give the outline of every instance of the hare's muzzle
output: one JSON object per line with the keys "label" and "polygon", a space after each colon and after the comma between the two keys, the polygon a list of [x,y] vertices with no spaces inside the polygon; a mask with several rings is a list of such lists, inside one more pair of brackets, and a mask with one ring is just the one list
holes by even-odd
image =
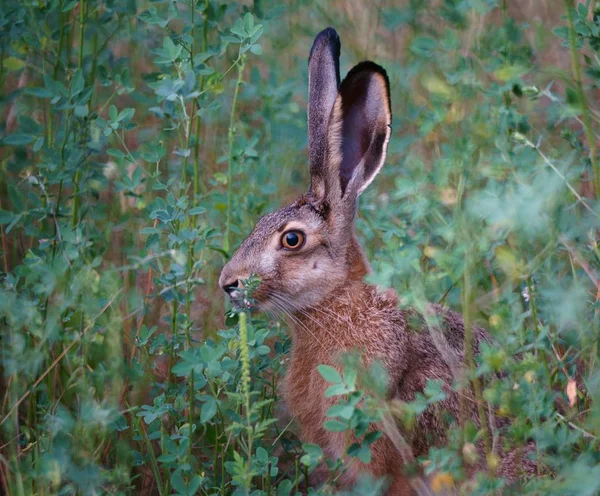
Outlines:
{"label": "hare's muzzle", "polygon": [[222,288],[225,292],[229,294],[230,297],[234,297],[237,296],[233,293],[237,293],[237,289],[239,286],[239,280],[236,279],[235,281],[229,283],[223,284]]}
{"label": "hare's muzzle", "polygon": [[246,276],[243,274],[239,273],[238,267],[230,261],[223,269],[219,278],[219,285],[230,297],[234,302],[243,296],[243,292],[244,286],[243,281]]}

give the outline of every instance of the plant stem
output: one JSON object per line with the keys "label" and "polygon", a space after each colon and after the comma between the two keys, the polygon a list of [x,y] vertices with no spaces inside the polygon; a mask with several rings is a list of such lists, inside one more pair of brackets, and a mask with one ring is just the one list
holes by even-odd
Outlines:
{"label": "plant stem", "polygon": [[[79,43],[78,70],[83,72],[84,37],[85,33],[85,16],[87,4],[87,0],[81,0],[80,4],[79,21]],[[79,185],[81,173],[80,172],[84,164],[80,164],[75,172],[74,181],[72,220],[72,227],[75,228],[78,222],[79,198]]]}
{"label": "plant stem", "polygon": [[147,434],[145,429],[142,426],[142,422],[134,415],[132,415],[132,419],[133,423],[137,430],[140,436],[144,441],[148,455],[149,455],[150,463],[157,485],[157,489],[160,496],[163,496],[164,492],[162,480],[160,471],[152,443]]}
{"label": "plant stem", "polygon": [[[90,72],[89,84],[95,88],[95,79],[97,67],[98,53],[98,31],[97,27],[95,28],[92,44],[93,55],[92,66]],[[99,16],[99,8],[97,8],[95,14],[95,22],[97,26]]]}
{"label": "plant stem", "polygon": [[[0,225],[0,233],[1,243],[0,248],[2,251],[2,256],[4,268],[4,273],[7,274],[9,273],[9,268],[7,256],[8,248],[6,241],[4,229],[4,225]],[[2,208],[2,199],[0,196],[0,211]]]}
{"label": "plant stem", "polygon": [[85,20],[85,16],[87,4],[87,0],[80,0],[79,23],[79,39],[80,47],[78,57],[78,67],[80,70],[83,66],[83,52],[84,38]]}
{"label": "plant stem", "polygon": [[592,129],[590,113],[583,87],[580,62],[576,47],[576,36],[572,12],[573,6],[572,0],[564,0],[567,12],[567,17],[571,63],[575,81],[576,89],[583,116],[584,129],[589,149],[589,156],[592,167],[593,176],[592,181],[597,198],[600,195],[600,168],[596,159],[596,148],[595,137]]}
{"label": "plant stem", "polygon": [[241,383],[242,391],[245,401],[245,405],[247,425],[248,441],[247,451],[248,460],[246,480],[246,493],[249,494],[251,485],[251,475],[252,451],[253,431],[251,421],[250,396],[250,363],[248,341],[247,316],[244,312],[239,314],[240,342],[240,354],[242,366],[242,376]]}
{"label": "plant stem", "polygon": [[232,197],[233,187],[232,188],[233,166],[234,158],[233,147],[234,135],[235,117],[235,113],[239,89],[242,83],[242,79],[245,63],[245,56],[242,56],[238,66],[238,76],[236,82],[230,115],[230,120],[228,134],[228,162],[227,185],[227,200],[226,225],[223,246],[224,251],[228,253],[231,245],[230,237],[231,223]]}
{"label": "plant stem", "polygon": [[[199,144],[201,124],[201,118],[199,113],[200,107],[200,96],[197,97],[197,110],[194,146],[194,175],[193,186],[194,198],[196,198],[200,190],[199,152]],[[202,53],[206,52],[208,36],[207,32],[208,28],[208,16],[207,12],[209,4],[209,0],[205,0],[204,13],[204,18],[202,38]],[[200,78],[199,88],[200,86],[200,93],[204,92],[205,78],[203,74]]]}
{"label": "plant stem", "polygon": [[[491,436],[490,429],[485,412],[485,405],[480,382],[476,374],[473,353],[473,327],[470,316],[471,292],[470,257],[470,252],[468,247],[465,256],[465,269],[463,279],[463,307],[464,329],[464,351],[465,363],[468,369],[475,396],[480,424],[483,434],[483,438],[486,455],[489,457],[491,453]],[[467,416],[465,415],[462,420],[466,420]]]}
{"label": "plant stem", "polygon": [[[189,156],[189,151],[191,143],[192,128],[194,120],[193,119],[193,113],[196,106],[196,99],[193,99],[191,107],[191,112],[189,116],[187,116],[186,141],[186,149],[188,152],[184,159],[181,174],[181,186],[183,186],[187,179],[187,168]],[[196,0],[192,0],[191,3],[190,36],[192,39],[190,47],[190,65],[192,72],[194,65],[194,38],[195,4]],[[185,115],[185,105],[183,100],[181,100],[183,111]]]}

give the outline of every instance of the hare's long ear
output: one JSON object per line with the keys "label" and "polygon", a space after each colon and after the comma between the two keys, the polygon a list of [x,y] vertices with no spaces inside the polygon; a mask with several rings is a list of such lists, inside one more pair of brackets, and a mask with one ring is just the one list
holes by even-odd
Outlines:
{"label": "hare's long ear", "polygon": [[327,139],[328,143],[327,166],[328,171],[327,194],[329,200],[333,203],[340,201],[354,211],[357,198],[373,180],[384,163],[391,130],[391,108],[389,82],[385,69],[372,62],[362,62],[352,69],[341,84],[330,119]]}
{"label": "hare's long ear", "polygon": [[309,58],[309,84],[308,107],[308,138],[311,191],[319,197],[323,197],[325,193],[326,174],[325,165],[327,145],[327,132],[331,113],[337,96],[340,83],[339,61],[340,53],[340,40],[336,31],[332,28],[327,28],[318,34],[312,46]]}

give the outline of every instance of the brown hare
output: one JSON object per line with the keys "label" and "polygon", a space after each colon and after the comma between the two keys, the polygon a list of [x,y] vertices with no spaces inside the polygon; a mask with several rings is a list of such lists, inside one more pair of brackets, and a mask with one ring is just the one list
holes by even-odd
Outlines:
{"label": "brown hare", "polygon": [[[316,370],[319,364],[339,365],[339,355],[358,349],[366,363],[378,359],[386,368],[390,379],[389,398],[410,401],[424,389],[429,379],[443,380],[447,395],[441,406],[458,419],[460,398],[451,388],[456,367],[462,366],[464,331],[460,315],[437,305],[430,307],[439,325],[427,325],[417,312],[398,309],[395,295],[389,290],[382,293],[362,280],[370,268],[355,235],[354,222],[359,196],[373,180],[383,165],[391,131],[391,114],[389,80],[384,69],[372,62],[362,62],[355,66],[341,83],[339,68],[340,41],[335,29],[327,28],[316,37],[309,56],[308,139],[310,186],[307,192],[290,205],[263,217],[223,269],[219,283],[235,302],[240,302],[243,281],[253,275],[259,276],[260,283],[253,295],[258,309],[283,312],[290,317],[293,336],[291,358],[285,382],[285,398],[300,427],[303,442],[319,444],[333,458],[341,457],[346,447],[346,434],[325,431],[326,410],[336,401],[323,395],[328,385]],[[398,439],[386,428],[385,435],[372,445],[372,462],[366,466],[354,462],[344,475],[344,485],[350,488],[362,471],[390,480],[389,494],[413,494],[415,489],[404,472],[406,447],[415,456],[424,455],[430,447],[444,441],[446,428],[433,408],[420,415],[404,446],[398,446],[405,439],[397,428]],[[500,471],[512,479],[516,471],[514,456],[505,456]],[[477,354],[480,341],[489,339],[483,330],[474,328],[474,347]],[[476,409],[470,405],[472,419],[478,422]]]}

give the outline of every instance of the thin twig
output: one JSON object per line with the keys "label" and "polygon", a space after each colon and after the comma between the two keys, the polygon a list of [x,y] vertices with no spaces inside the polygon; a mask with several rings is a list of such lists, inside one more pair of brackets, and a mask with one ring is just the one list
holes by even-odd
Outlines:
{"label": "thin twig", "polygon": [[546,164],[561,178],[573,195],[577,198],[578,202],[582,204],[587,210],[595,216],[600,218],[600,214],[593,210],[589,205],[574,188],[568,181],[562,173],[538,147],[528,139],[524,138],[524,143],[537,151],[537,152]]}
{"label": "thin twig", "polygon": [[556,416],[567,423],[570,427],[582,433],[584,437],[585,437],[596,440],[600,440],[600,438],[588,432],[580,427],[569,421],[561,414],[557,412],[556,411]]}
{"label": "thin twig", "polygon": [[561,236],[560,241],[566,248],[569,252],[573,258],[580,266],[588,276],[593,283],[599,292],[600,290],[600,279],[595,273],[584,258],[569,244],[565,238]]}

